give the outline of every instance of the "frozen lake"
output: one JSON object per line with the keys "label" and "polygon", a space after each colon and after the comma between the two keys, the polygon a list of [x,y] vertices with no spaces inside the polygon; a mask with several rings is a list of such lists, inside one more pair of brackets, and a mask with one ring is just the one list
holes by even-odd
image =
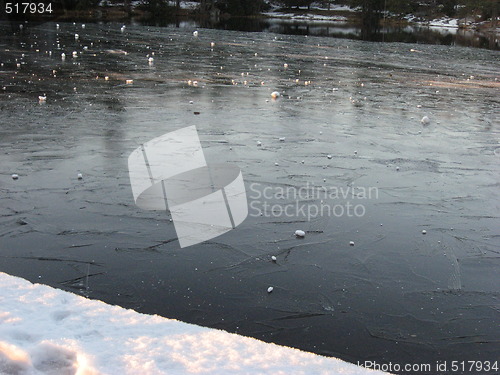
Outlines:
{"label": "frozen lake", "polygon": [[[0,271],[140,311],[225,330],[354,362],[370,360],[380,363],[434,363],[438,360],[495,360],[498,356],[500,223],[499,51],[458,47],[365,42],[342,39],[200,29],[198,38],[193,36],[193,29],[128,26],[121,32],[121,24],[47,24],[25,27],[21,32],[9,33],[10,25],[0,23],[0,225]],[[211,241],[181,249],[172,223],[164,212],[143,211],[134,204],[127,167],[128,154],[148,140],[190,125],[197,127],[207,162],[236,164],[242,171],[251,207],[248,218],[235,229]],[[324,201],[335,206],[363,205],[363,215],[331,214],[308,217],[281,213],[286,206],[319,207]],[[313,194],[321,190],[350,192],[373,188],[371,197]],[[302,240],[293,235],[297,229],[307,232]],[[310,195],[290,196],[290,191],[307,191]],[[273,91],[282,93],[278,100],[270,99]],[[430,124],[420,122],[427,115]],[[264,212],[264,202],[272,208]]]}

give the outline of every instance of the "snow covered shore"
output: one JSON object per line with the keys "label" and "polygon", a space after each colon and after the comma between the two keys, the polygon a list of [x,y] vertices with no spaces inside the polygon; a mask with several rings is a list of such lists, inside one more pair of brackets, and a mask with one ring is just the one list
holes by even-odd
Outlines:
{"label": "snow covered shore", "polygon": [[299,21],[322,22],[343,22],[347,21],[347,17],[335,15],[333,16],[326,16],[315,14],[297,14],[291,13],[271,12],[267,12],[262,14],[270,18],[274,18],[284,20]]}
{"label": "snow covered shore", "polygon": [[224,374],[383,374],[332,358],[324,357],[290,348],[267,343],[219,330],[206,328],[156,316],[142,314],[79,296],[43,285],[37,284],[0,272],[0,375],[58,375],[73,374],[77,375],[116,374]]}

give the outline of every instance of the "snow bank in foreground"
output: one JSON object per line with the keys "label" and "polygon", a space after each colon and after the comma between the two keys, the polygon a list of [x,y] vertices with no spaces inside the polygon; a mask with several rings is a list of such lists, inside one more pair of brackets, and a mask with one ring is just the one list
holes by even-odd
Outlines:
{"label": "snow bank in foreground", "polygon": [[0,374],[32,375],[49,374],[54,375],[135,374],[187,374],[191,373],[208,374],[383,374],[353,365],[334,358],[328,358],[290,348],[270,344],[218,330],[201,327],[157,316],[146,315],[82,297],[43,285],[35,284],[0,272]]}

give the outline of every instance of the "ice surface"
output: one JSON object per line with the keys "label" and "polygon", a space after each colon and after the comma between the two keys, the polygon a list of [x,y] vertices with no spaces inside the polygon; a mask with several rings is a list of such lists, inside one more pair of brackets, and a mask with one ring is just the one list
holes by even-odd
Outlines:
{"label": "ice surface", "polygon": [[[411,43],[375,43],[308,36],[199,29],[199,38],[193,38],[193,28],[165,28],[130,25],[121,33],[121,24],[87,24],[85,29],[61,22],[58,30],[54,24],[27,25],[21,34],[10,35],[8,25],[0,24],[0,124],[0,264],[1,271],[140,311],[226,330],[355,362],[368,356],[381,362],[455,360],[475,353],[485,361],[497,354],[498,322],[499,198],[499,66],[498,51]],[[250,203],[264,191],[277,193],[263,201],[276,208],[259,215],[249,206],[249,216],[239,227],[211,241],[181,250],[169,213],[144,211],[135,205],[128,175],[127,157],[142,144],[163,134],[192,125],[197,127],[207,163],[234,164],[241,169]],[[349,201],[364,204],[367,213],[362,218],[329,216],[272,216],[287,204],[321,204],[321,200],[342,205]],[[378,197],[363,199],[341,194],[357,187],[378,187]],[[324,185],[338,189],[338,198],[326,199],[313,195]],[[60,54],[78,51],[78,58],[61,61]],[[297,198],[286,194],[288,188],[304,190]],[[299,228],[308,234],[300,241],[292,234]],[[419,123],[424,114],[432,120],[427,127]],[[273,90],[282,94],[279,100],[270,100]],[[145,58],[155,52],[153,67]],[[46,94],[48,100],[40,105],[38,96]]]}

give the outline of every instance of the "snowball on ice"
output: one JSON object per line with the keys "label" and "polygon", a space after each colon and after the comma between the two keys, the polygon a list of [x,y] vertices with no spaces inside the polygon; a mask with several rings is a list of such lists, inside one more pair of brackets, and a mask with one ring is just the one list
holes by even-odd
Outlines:
{"label": "snowball on ice", "polygon": [[305,232],[302,230],[296,230],[295,232],[295,236],[300,237],[305,237]]}
{"label": "snowball on ice", "polygon": [[430,122],[430,120],[428,116],[423,116],[422,120],[421,118],[421,123],[424,125],[428,125]]}

